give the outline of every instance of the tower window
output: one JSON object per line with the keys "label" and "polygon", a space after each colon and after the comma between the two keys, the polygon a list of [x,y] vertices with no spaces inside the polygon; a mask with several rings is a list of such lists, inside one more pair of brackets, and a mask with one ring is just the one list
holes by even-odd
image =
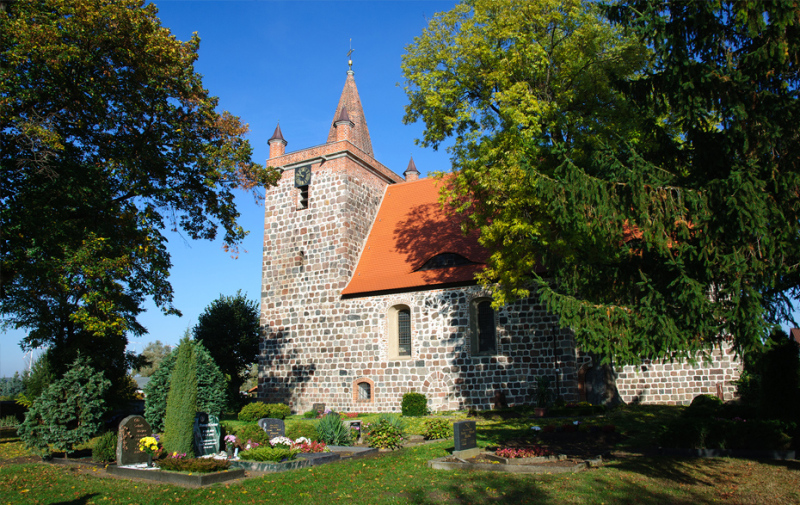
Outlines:
{"label": "tower window", "polygon": [[298,188],[299,192],[297,209],[300,210],[307,209],[309,201],[309,186],[305,185]]}
{"label": "tower window", "polygon": [[371,385],[367,382],[362,382],[358,384],[358,399],[362,401],[367,401],[371,399]]}

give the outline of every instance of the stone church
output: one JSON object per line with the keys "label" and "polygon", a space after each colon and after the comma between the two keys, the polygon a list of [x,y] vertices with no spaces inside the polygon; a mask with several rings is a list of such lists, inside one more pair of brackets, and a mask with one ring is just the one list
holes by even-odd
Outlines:
{"label": "stone church", "polygon": [[[268,164],[283,170],[278,185],[266,191],[261,316],[263,331],[259,369],[258,397],[263,401],[288,403],[296,413],[308,412],[314,403],[325,403],[328,408],[349,412],[399,411],[403,394],[412,390],[426,395],[431,410],[488,409],[501,400],[510,405],[531,403],[536,378],[543,375],[549,377],[556,393],[569,402],[587,399],[585,378],[593,363],[577,348],[571,331],[557,327],[557,318],[534,299],[521,300],[494,311],[490,295],[472,280],[489,255],[478,243],[476,234],[462,236],[458,220],[441,208],[438,202],[440,180],[421,178],[412,159],[401,176],[375,159],[365,116],[351,68],[348,73],[324,144],[286,153],[287,143],[279,125],[271,138]],[[624,402],[687,404],[696,394],[709,393],[731,398],[734,389],[730,382],[738,377],[738,364],[730,352],[714,350],[713,362],[700,365],[651,363],[617,370],[617,387]]]}

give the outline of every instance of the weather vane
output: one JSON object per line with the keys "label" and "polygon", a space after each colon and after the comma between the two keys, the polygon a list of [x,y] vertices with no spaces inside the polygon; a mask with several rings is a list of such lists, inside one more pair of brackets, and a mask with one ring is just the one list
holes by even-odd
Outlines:
{"label": "weather vane", "polygon": [[354,50],[352,48],[352,38],[350,38],[350,48],[347,54],[348,58],[348,60],[349,70],[352,71],[352,65],[353,63],[351,58],[351,54],[352,54]]}

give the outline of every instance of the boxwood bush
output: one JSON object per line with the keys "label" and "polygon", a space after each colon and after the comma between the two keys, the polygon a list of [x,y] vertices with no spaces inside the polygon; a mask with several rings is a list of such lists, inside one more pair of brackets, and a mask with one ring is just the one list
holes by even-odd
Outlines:
{"label": "boxwood bush", "polygon": [[408,392],[403,395],[401,406],[403,416],[423,416],[427,415],[427,399],[424,394],[413,392]]}
{"label": "boxwood bush", "polygon": [[262,446],[242,452],[239,456],[241,460],[261,462],[281,462],[285,460],[293,460],[300,451],[296,449],[273,448],[267,445],[268,446]]}
{"label": "boxwood bush", "polygon": [[284,419],[291,414],[291,410],[288,405],[280,404],[268,404],[261,402],[254,402],[244,406],[238,415],[238,420],[248,422],[256,421],[263,418],[267,418]]}
{"label": "boxwood bush", "polygon": [[116,459],[117,431],[110,431],[106,432],[96,439],[92,448],[92,460],[99,463],[108,463],[113,461]]}

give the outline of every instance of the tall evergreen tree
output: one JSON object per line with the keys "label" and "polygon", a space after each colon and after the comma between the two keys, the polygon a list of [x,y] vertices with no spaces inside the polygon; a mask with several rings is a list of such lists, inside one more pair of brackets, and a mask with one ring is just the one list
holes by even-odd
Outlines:
{"label": "tall evergreen tree", "polygon": [[433,19],[403,59],[409,97],[406,121],[424,120],[423,144],[436,147],[452,136],[455,174],[447,196],[481,231],[481,242],[493,252],[481,280],[501,302],[535,293],[559,316],[561,325],[574,330],[581,348],[624,364],[647,358],[692,357],[729,338],[740,353],[760,347],[772,324],[788,317],[789,299],[800,294],[800,171],[798,165],[798,61],[800,57],[800,23],[794,3],[724,0],[716,2],[642,0],[622,2],[604,10],[618,26],[608,24],[594,1],[493,2],[474,0]]}
{"label": "tall evergreen tree", "polygon": [[181,454],[194,455],[193,425],[197,410],[197,360],[194,345],[188,338],[184,338],[178,346],[175,366],[171,375],[169,391],[167,398],[165,417],[165,430],[164,447],[168,453],[176,452]]}

